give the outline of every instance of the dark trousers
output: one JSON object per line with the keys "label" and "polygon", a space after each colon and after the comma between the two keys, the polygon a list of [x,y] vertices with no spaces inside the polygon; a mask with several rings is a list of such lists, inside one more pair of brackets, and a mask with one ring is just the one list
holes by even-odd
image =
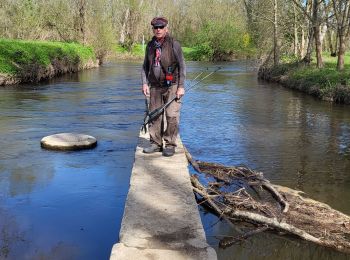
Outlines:
{"label": "dark trousers", "polygon": [[[149,130],[151,144],[152,143],[162,146],[163,144],[163,138],[165,142],[165,146],[176,146],[176,140],[178,133],[178,129],[180,112],[181,104],[180,100],[175,100],[169,105],[165,111],[165,116],[166,122],[164,119],[164,114],[160,115],[159,117],[149,124]],[[176,96],[177,85],[173,85],[170,87],[150,87],[150,105],[149,110],[152,111],[160,107]],[[165,124],[166,128],[164,129]]]}

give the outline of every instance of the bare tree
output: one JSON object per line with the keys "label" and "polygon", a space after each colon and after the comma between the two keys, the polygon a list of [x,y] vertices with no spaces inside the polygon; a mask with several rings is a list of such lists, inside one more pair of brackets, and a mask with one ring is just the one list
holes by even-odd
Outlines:
{"label": "bare tree", "polygon": [[333,6],[333,10],[336,18],[337,24],[337,32],[339,41],[338,52],[337,70],[342,71],[340,70],[344,70],[344,60],[346,48],[346,41],[349,37],[349,33],[350,13],[350,7],[349,9],[350,4],[348,0],[332,0]]}
{"label": "bare tree", "polygon": [[298,16],[297,18],[298,13],[296,9],[296,7],[294,3],[293,6],[293,15],[294,21],[293,25],[294,29],[294,35],[293,48],[294,56],[298,56],[299,43],[298,30]]}
{"label": "bare tree", "polygon": [[306,63],[310,63],[311,59],[312,45],[312,37],[315,41],[316,51],[317,67],[322,69],[324,65],[322,55],[322,50],[321,29],[321,25],[323,21],[323,18],[321,14],[321,4],[323,0],[312,0],[312,2],[307,1],[302,3],[296,0],[292,0],[302,11],[308,19],[310,23],[309,32],[309,37],[308,48],[305,56],[303,60]]}
{"label": "bare tree", "polygon": [[316,49],[317,68],[323,68],[324,66],[322,55],[322,50],[321,31],[320,26],[321,26],[319,14],[320,14],[320,4],[323,2],[319,0],[313,0],[312,11],[312,24],[314,33]]}
{"label": "bare tree", "polygon": [[274,6],[273,11],[274,9],[274,18],[273,22],[274,30],[274,65],[278,65],[279,64],[280,56],[280,44],[278,28],[278,11],[277,0],[274,0],[273,4]]}
{"label": "bare tree", "polygon": [[77,12],[76,19],[76,30],[82,43],[85,44],[87,43],[86,34],[86,24],[87,6],[87,0],[80,0],[76,1]]}
{"label": "bare tree", "polygon": [[[275,0],[268,1],[256,0],[244,0],[244,4],[246,12],[248,25],[248,29],[255,39],[254,41],[256,45],[267,52],[271,52],[273,55],[273,62],[276,66],[280,61],[281,37],[280,26],[280,22],[279,18],[282,8],[278,8],[281,1]],[[267,40],[271,39],[268,44]],[[271,34],[273,37],[271,38]]]}

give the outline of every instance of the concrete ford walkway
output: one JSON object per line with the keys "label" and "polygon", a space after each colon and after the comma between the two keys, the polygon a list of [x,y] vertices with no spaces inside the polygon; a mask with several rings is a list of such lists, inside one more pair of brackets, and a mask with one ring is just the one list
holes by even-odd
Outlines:
{"label": "concrete ford walkway", "polygon": [[131,181],[120,232],[120,242],[114,245],[110,256],[110,260],[145,259],[179,260],[184,259],[217,259],[215,250],[208,246],[190,181],[186,157],[180,140],[174,157],[163,157],[161,153],[149,154],[142,153],[142,149],[149,145],[148,136],[141,133],[139,139],[139,143],[136,149],[134,165],[132,171]]}

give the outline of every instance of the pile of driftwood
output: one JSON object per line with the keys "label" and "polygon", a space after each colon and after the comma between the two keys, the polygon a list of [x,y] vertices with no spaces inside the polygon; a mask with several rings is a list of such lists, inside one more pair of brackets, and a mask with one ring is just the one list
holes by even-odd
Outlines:
{"label": "pile of driftwood", "polygon": [[220,242],[220,247],[225,247],[260,232],[267,231],[277,231],[278,234],[285,234],[299,237],[305,240],[310,241],[322,246],[329,247],[344,253],[350,253],[350,217],[338,211],[323,203],[304,197],[302,192],[272,184],[265,178],[261,172],[257,172],[245,167],[228,167],[213,163],[202,162],[193,160],[190,154],[186,150],[186,154],[189,161],[198,172],[211,176],[211,180],[205,185],[201,184],[197,175],[193,175],[191,179],[194,191],[198,202],[202,205],[207,207],[217,215],[231,223],[238,222],[248,223],[254,227],[251,231],[247,232],[236,238],[225,239]]}

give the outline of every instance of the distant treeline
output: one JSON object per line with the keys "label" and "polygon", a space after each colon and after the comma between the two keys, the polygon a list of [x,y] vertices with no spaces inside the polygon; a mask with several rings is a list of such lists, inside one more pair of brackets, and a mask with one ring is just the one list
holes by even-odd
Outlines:
{"label": "distant treeline", "polygon": [[0,37],[18,39],[78,42],[87,45],[93,46],[99,59],[103,58],[113,49],[113,45],[120,44],[125,48],[131,50],[136,43],[142,43],[143,38],[147,41],[151,37],[150,20],[155,16],[164,16],[168,18],[171,32],[184,46],[197,49],[193,59],[220,60],[241,57],[266,57],[269,53],[275,64],[280,62],[285,57],[293,56],[297,60],[304,60],[307,64],[312,59],[311,55],[315,52],[318,68],[323,66],[322,51],[326,50],[339,57],[338,69],[342,69],[344,65],[343,56],[348,47],[350,31],[349,27],[350,21],[349,1],[339,0],[326,1],[314,0],[305,1],[299,0],[174,0],[155,0],[151,1],[139,0],[0,0]]}
{"label": "distant treeline", "polygon": [[152,34],[150,22],[154,16],[164,16],[168,18],[171,32],[184,46],[192,47],[196,46],[197,50],[193,59],[219,59],[240,56],[252,55],[255,50],[250,34],[247,30],[244,7],[241,1],[193,0],[178,0],[170,1],[156,0],[152,1],[136,0],[0,0],[0,37],[4,38],[57,41],[76,42],[93,46],[99,59],[103,58],[113,49],[113,45],[120,44],[125,48],[130,49],[137,43],[141,44],[143,39],[149,40]]}

